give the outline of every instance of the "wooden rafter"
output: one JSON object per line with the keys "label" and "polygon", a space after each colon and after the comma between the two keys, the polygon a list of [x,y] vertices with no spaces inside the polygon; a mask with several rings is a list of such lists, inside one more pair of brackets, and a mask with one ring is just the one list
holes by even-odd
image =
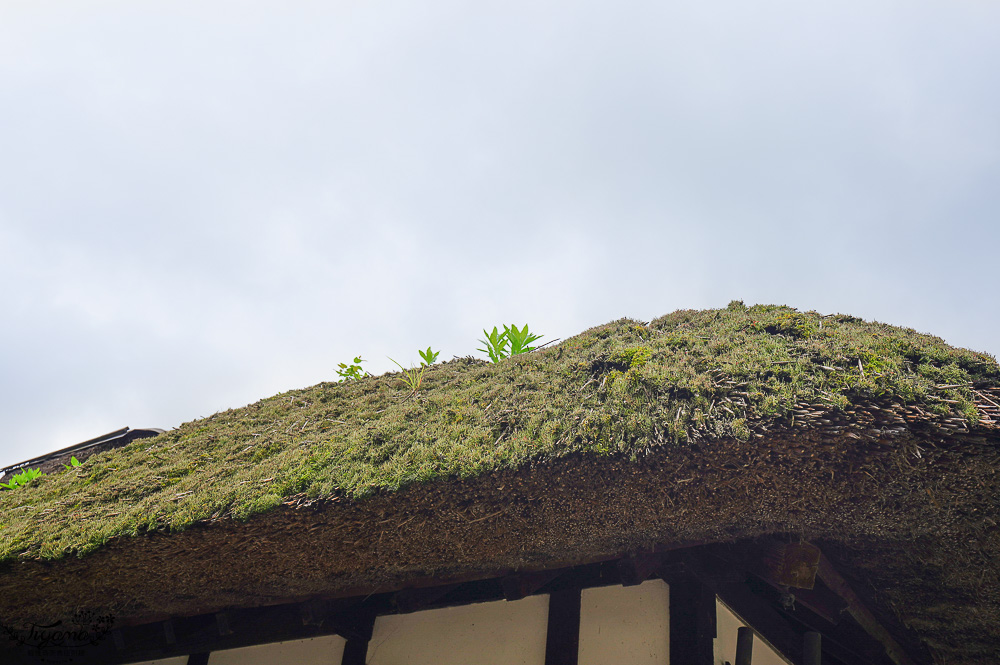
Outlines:
{"label": "wooden rafter", "polygon": [[[885,656],[880,644],[855,625],[836,625],[798,600],[799,594],[806,595],[830,612],[842,601],[824,586],[816,585],[813,590],[794,589],[795,609],[783,610],[778,600],[783,588],[775,587],[752,571],[760,569],[756,550],[751,548],[746,551],[750,558],[739,562],[729,557],[720,557],[723,551],[687,558],[686,566],[714,591],[722,602],[751,625],[760,637],[794,663],[800,663],[803,652],[804,631],[817,631],[828,637],[824,642],[824,651],[838,662],[847,665],[878,665]],[[857,636],[864,637],[859,641],[852,641]]]}
{"label": "wooden rafter", "polygon": [[818,576],[826,585],[846,602],[850,614],[869,634],[883,645],[887,654],[896,665],[915,665],[915,663],[888,631],[875,617],[847,582],[835,569],[827,558],[821,554],[818,571]]}

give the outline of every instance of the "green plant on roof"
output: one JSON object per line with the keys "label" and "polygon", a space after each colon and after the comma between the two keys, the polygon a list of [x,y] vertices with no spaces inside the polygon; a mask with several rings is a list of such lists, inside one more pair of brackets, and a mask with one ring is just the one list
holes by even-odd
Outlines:
{"label": "green plant on roof", "polygon": [[419,369],[415,368],[406,369],[399,363],[390,357],[390,358],[403,372],[401,379],[414,393],[418,390],[422,381],[424,371],[429,364],[433,364],[440,352],[433,352],[430,345],[426,351],[418,350],[423,360]]}
{"label": "green plant on roof", "polygon": [[486,340],[478,340],[488,348],[480,348],[476,350],[488,353],[492,361],[495,363],[501,359],[509,357],[509,353],[507,351],[507,347],[509,343],[506,332],[499,334],[496,325],[491,333],[486,333],[485,328],[483,331],[487,338]]}
{"label": "green plant on roof", "polygon": [[429,365],[434,363],[440,352],[433,352],[430,345],[426,351],[417,351],[423,359],[422,365]]}
{"label": "green plant on roof", "polygon": [[72,468],[79,467],[81,464],[74,455],[71,459],[71,464],[69,465],[64,464],[64,466],[68,471]]}
{"label": "green plant on roof", "polygon": [[488,353],[491,359],[495,363],[502,359],[532,351],[536,348],[528,345],[543,336],[530,333],[526,323],[523,330],[519,330],[516,325],[504,326],[504,333],[499,333],[496,325],[491,333],[487,333],[485,329],[483,330],[486,340],[478,340],[488,348],[476,349]]}
{"label": "green plant on roof", "polygon": [[45,475],[38,469],[27,469],[13,476],[9,483],[0,483],[0,487],[11,491],[19,486],[26,486],[33,480],[38,477]]}
{"label": "green plant on roof", "polygon": [[359,356],[354,358],[352,366],[344,363],[339,363],[337,373],[341,377],[340,381],[358,380],[367,374],[367,372],[363,373],[360,363],[364,362],[362,358]]}

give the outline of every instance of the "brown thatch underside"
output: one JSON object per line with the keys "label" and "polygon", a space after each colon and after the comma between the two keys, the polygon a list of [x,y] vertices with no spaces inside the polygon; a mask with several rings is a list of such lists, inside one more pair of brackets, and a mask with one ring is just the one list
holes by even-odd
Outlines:
{"label": "brown thatch underside", "polygon": [[472,480],[439,482],[357,502],[292,503],[243,523],[226,520],[200,525],[180,533],[117,540],[84,559],[17,562],[0,575],[0,615],[7,619],[64,617],[82,608],[116,614],[119,624],[204,613],[232,606],[265,605],[313,596],[336,597],[391,590],[454,578],[490,577],[509,570],[541,569],[685,543],[730,542],[773,534],[789,534],[824,543],[842,571],[872,600],[883,623],[908,626],[933,652],[936,661],[951,665],[996,663],[1000,658],[1000,533],[996,521],[1000,483],[998,438],[916,438],[908,434],[870,441],[837,437],[817,431],[784,431],[747,442],[729,440],[685,448],[663,447],[638,460],[583,457],[560,458],[530,468],[492,473]]}

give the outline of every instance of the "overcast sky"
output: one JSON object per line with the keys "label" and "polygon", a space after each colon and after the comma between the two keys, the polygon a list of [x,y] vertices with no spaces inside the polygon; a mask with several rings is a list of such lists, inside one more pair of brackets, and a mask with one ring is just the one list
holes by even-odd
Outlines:
{"label": "overcast sky", "polygon": [[548,342],[624,316],[646,321],[680,308],[723,307],[732,299],[851,314],[934,333],[954,345],[1000,354],[1000,216],[1000,4],[988,1],[558,1],[296,2],[0,0],[0,466],[125,427],[169,427],[281,392],[337,378],[336,365],[361,354],[376,375],[420,359],[416,349],[434,346],[443,360],[477,353],[483,327],[526,322]]}

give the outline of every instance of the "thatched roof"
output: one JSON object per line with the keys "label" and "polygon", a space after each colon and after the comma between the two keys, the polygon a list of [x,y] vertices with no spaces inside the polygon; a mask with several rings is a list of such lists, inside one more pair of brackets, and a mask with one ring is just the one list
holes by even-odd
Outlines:
{"label": "thatched roof", "polygon": [[625,319],[592,329],[550,348],[494,364],[466,357],[430,367],[415,395],[394,374],[292,391],[91,457],[76,470],[44,477],[34,486],[0,494],[0,617],[54,617],[82,607],[115,615],[128,624],[312,597],[337,597],[397,589],[439,580],[484,578],[513,570],[538,570],[695,543],[730,543],[779,534],[816,541],[868,595],[880,619],[942,663],[994,663],[1000,653],[1000,508],[1000,366],[987,354],[949,347],[936,337],[851,317],[733,303],[725,310],[675,312],[647,324]]}

